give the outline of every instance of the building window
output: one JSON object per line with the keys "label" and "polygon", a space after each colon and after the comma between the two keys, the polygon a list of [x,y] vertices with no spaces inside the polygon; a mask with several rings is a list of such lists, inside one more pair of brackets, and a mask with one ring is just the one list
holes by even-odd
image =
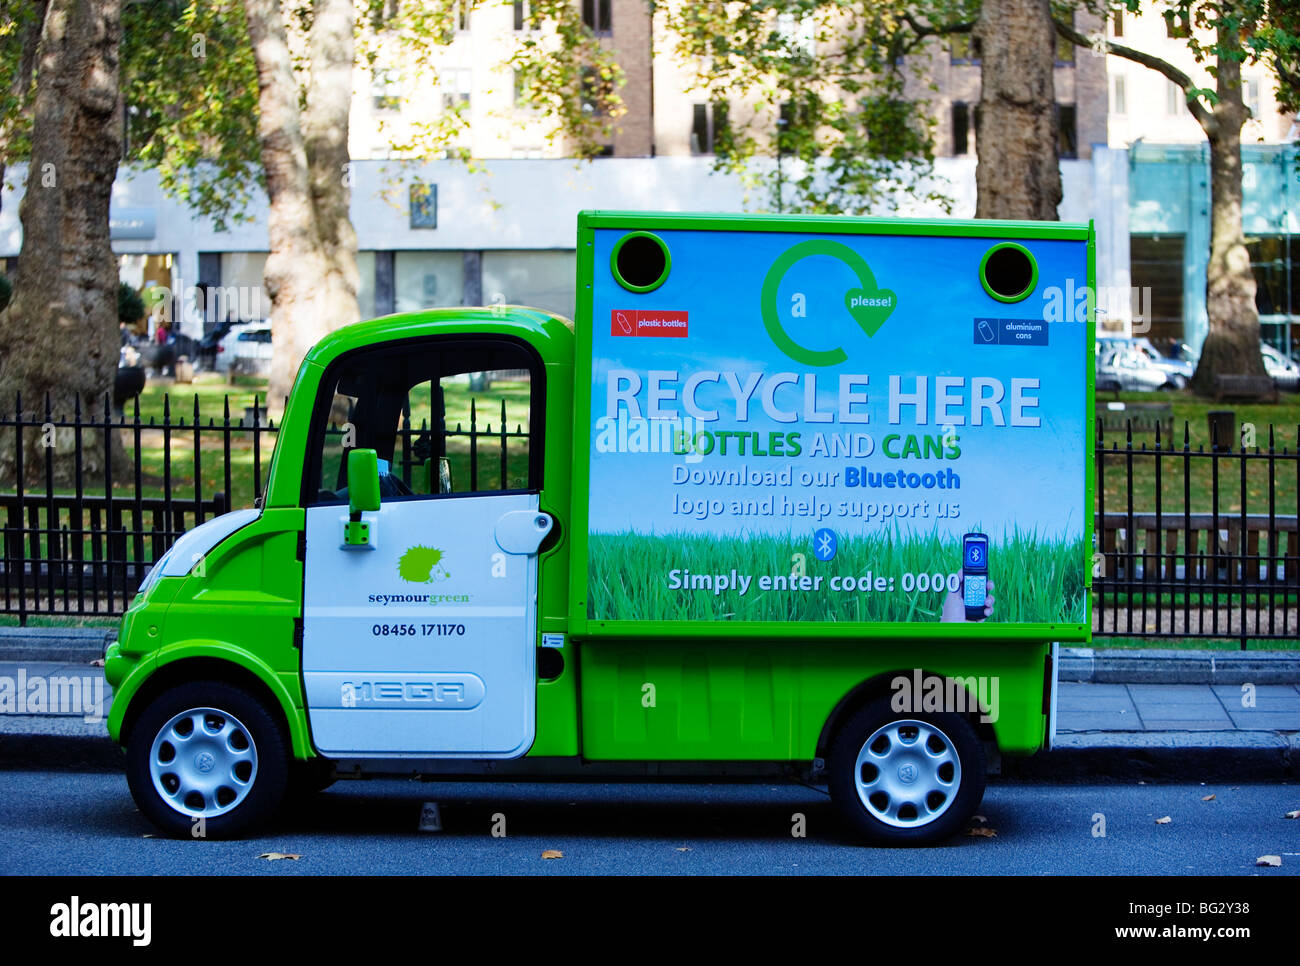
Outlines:
{"label": "building window", "polygon": [[1258,79],[1250,78],[1244,78],[1242,82],[1243,100],[1244,104],[1250,111],[1253,118],[1260,118],[1260,84]]}
{"label": "building window", "polygon": [[371,92],[373,109],[377,111],[395,111],[400,110],[403,94],[401,76],[398,70],[390,68],[380,68],[373,72],[371,84]]}
{"label": "building window", "polygon": [[1078,158],[1076,109],[1075,105],[1056,104],[1058,133],[1058,157],[1062,159],[1074,159]]}
{"label": "building window", "polygon": [[1121,39],[1124,35],[1124,28],[1123,15],[1122,11],[1114,11],[1112,21],[1112,28],[1113,36]]}
{"label": "building window", "polygon": [[[1133,322],[1144,321],[1149,327],[1149,336],[1153,341],[1182,342],[1184,337],[1184,257],[1185,239],[1182,234],[1156,236],[1133,234],[1130,240],[1131,285],[1134,291],[1143,293],[1140,304],[1133,306]],[[1149,319],[1142,318],[1143,313],[1150,313]]]}
{"label": "building window", "polygon": [[467,69],[451,69],[442,71],[440,77],[442,96],[442,105],[445,112],[457,109],[458,105],[463,105],[467,108],[469,104],[472,87],[472,72]]}
{"label": "building window", "polygon": [[692,155],[704,155],[715,154],[719,137],[726,131],[728,120],[728,106],[726,102],[713,102],[693,104],[693,120],[690,138],[690,147]]}
{"label": "building window", "polygon": [[529,29],[530,25],[529,21],[531,12],[528,8],[527,0],[518,0],[512,3],[513,13],[513,29],[516,31],[521,31]]}
{"label": "building window", "polygon": [[466,32],[470,30],[470,13],[473,0],[455,0],[454,5],[454,13],[457,31]]}
{"label": "building window", "polygon": [[[1055,60],[1057,65],[1071,65],[1075,63],[1075,43],[1057,34],[1056,39],[1056,45]],[[1068,23],[1072,29],[1075,25],[1074,11],[1070,11]]]}
{"label": "building window", "polygon": [[1110,111],[1116,115],[1126,115],[1127,111],[1126,98],[1126,80],[1124,75],[1116,75],[1112,77]]}
{"label": "building window", "polygon": [[979,39],[968,33],[957,33],[952,35],[949,41],[950,61],[955,64],[977,64],[981,62],[982,52]]}
{"label": "building window", "polygon": [[1172,116],[1185,113],[1187,109],[1186,94],[1180,86],[1168,80],[1166,87],[1167,94],[1166,113]]}
{"label": "building window", "polygon": [[601,77],[600,72],[595,68],[584,66],[581,70],[580,88],[581,107],[584,114],[595,116],[604,116],[606,112],[605,107],[613,91],[611,82]]}
{"label": "building window", "polygon": [[954,156],[964,156],[970,153],[969,133],[970,129],[970,106],[963,102],[954,102],[951,109],[952,117],[952,139]]}
{"label": "building window", "polygon": [[612,32],[611,8],[611,0],[583,0],[583,21],[585,25],[597,34],[608,34]]}

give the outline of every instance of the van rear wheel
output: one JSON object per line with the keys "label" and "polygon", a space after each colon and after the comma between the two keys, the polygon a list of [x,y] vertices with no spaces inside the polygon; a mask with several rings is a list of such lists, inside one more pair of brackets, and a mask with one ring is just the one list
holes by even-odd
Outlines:
{"label": "van rear wheel", "polygon": [[929,845],[954,835],[964,827],[981,801],[985,786],[985,760],[982,745],[969,720],[952,712],[907,714],[893,711],[888,697],[875,700],[854,714],[836,736],[829,762],[829,788],[835,806],[855,834],[876,845]]}
{"label": "van rear wheel", "polygon": [[240,688],[220,681],[188,683],[163,693],[146,708],[133,727],[127,750],[127,785],[141,812],[170,837],[225,838],[238,836],[262,824],[277,810],[286,793],[289,759],[288,743],[280,723],[257,698]]}

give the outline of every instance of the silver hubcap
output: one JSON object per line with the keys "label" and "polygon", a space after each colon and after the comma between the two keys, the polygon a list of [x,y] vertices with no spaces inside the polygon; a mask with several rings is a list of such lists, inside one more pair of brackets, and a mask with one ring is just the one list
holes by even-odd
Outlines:
{"label": "silver hubcap", "polygon": [[162,799],[178,812],[194,817],[213,818],[236,808],[251,792],[257,771],[257,752],[250,733],[238,719],[226,712],[210,708],[195,708],[177,714],[160,729],[151,746],[149,764],[154,788]]}
{"label": "silver hubcap", "polygon": [[961,782],[961,768],[957,752],[948,736],[931,723],[915,720],[898,720],[882,726],[865,741],[857,757],[854,774],[857,793],[863,805],[875,818],[892,827],[907,828],[923,826],[936,820],[951,806]]}

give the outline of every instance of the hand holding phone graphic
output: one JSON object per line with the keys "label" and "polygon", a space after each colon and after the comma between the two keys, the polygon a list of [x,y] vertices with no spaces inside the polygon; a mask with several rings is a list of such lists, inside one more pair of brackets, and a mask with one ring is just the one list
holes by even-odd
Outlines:
{"label": "hand holding phone graphic", "polygon": [[966,621],[982,621],[987,617],[986,608],[990,586],[988,577],[989,571],[988,564],[989,544],[988,537],[981,533],[968,533],[963,536],[962,578],[962,590]]}

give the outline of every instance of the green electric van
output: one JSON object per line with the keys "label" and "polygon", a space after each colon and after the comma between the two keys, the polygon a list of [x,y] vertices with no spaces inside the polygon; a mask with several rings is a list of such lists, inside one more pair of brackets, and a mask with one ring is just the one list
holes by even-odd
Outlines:
{"label": "green electric van", "polygon": [[306,354],[283,415],[266,488],[255,507],[227,513],[184,534],[148,573],[105,660],[114,695],[108,731],[125,748],[128,785],[142,812],[169,835],[237,836],[269,818],[285,800],[344,778],[390,775],[576,777],[775,775],[824,782],[851,833],[876,844],[931,844],[964,829],[1000,756],[1031,756],[1053,740],[1056,644],[1090,640],[1093,239],[1091,226],[1052,223],[589,212],[578,217],[575,321],[525,307],[438,308],[367,321],[332,332]]}

